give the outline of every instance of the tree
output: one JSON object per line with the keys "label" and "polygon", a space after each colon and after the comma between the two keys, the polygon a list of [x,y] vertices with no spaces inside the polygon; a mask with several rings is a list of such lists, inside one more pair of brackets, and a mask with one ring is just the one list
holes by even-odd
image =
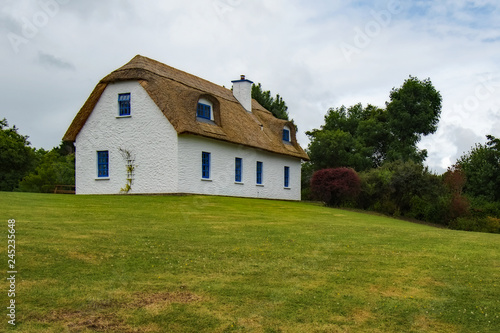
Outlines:
{"label": "tree", "polygon": [[311,142],[308,148],[308,153],[310,158],[314,165],[315,170],[328,168],[349,167],[359,170],[365,170],[372,167],[370,156],[369,148],[363,147],[359,141],[348,132],[337,129],[338,130],[321,130],[306,133],[311,138]]}
{"label": "tree", "polygon": [[19,190],[25,192],[36,192],[43,193],[52,192],[56,185],[71,185],[75,184],[75,158],[74,154],[61,155],[59,152],[62,146],[53,149],[49,152],[44,153],[34,171],[25,176],[19,184]]}
{"label": "tree", "polygon": [[441,112],[441,105],[442,99],[441,95],[434,87],[429,78],[422,81],[417,78],[410,76],[400,88],[393,88],[390,94],[390,102],[386,102],[386,108],[388,115],[388,124],[393,137],[390,151],[392,160],[402,159],[406,161],[413,160],[423,162],[427,155],[426,151],[421,151],[416,148],[416,144],[420,141],[422,135],[428,135],[436,132]]}
{"label": "tree", "polygon": [[442,188],[441,183],[428,169],[421,164],[413,161],[400,161],[402,160],[390,163],[385,166],[392,173],[391,182],[391,186],[393,190],[392,197],[397,207],[399,214],[404,215],[412,209],[414,197],[430,199],[424,201],[432,201],[432,197],[428,197],[428,194],[437,196],[435,191],[431,188],[435,186]]}
{"label": "tree", "polygon": [[273,114],[276,118],[285,120],[289,120],[289,118],[286,103],[278,93],[275,98],[272,97],[270,91],[263,91],[260,83],[257,85],[253,84],[251,94],[253,99],[257,100],[261,105]]}
{"label": "tree", "polygon": [[427,156],[427,151],[418,149],[417,145],[423,135],[427,135],[436,131],[441,109],[441,95],[435,89],[429,79],[421,81],[411,75],[400,88],[393,88],[390,94],[390,102],[386,102],[386,109],[382,109],[372,105],[364,107],[360,103],[350,107],[330,108],[325,117],[325,123],[321,128],[306,132],[310,139],[308,152],[315,170],[341,166],[354,168],[357,172],[377,167],[387,162],[401,160],[422,163]]}
{"label": "tree", "polygon": [[312,177],[311,182],[311,190],[313,197],[325,203],[330,206],[337,206],[344,202],[355,199],[360,192],[361,188],[361,180],[355,171],[350,168],[338,168],[332,169],[323,169],[315,172]]}
{"label": "tree", "polygon": [[488,142],[484,145],[478,144],[469,152],[460,158],[457,163],[465,174],[467,180],[465,185],[464,192],[471,196],[481,198],[487,201],[500,201],[500,140],[493,136],[487,135]]}
{"label": "tree", "polygon": [[18,133],[16,126],[9,128],[7,120],[5,118],[0,121],[0,191],[11,191],[18,185],[20,180],[29,172],[33,169],[36,158],[35,150],[30,147],[30,143],[28,140],[28,136],[24,136]]}
{"label": "tree", "polygon": [[316,170],[325,168],[350,167],[358,171],[366,170],[381,165],[385,159],[387,142],[390,133],[387,129],[385,111],[371,105],[364,108],[360,103],[350,107],[331,108],[325,116],[325,123],[321,128],[306,132],[311,141],[308,147],[308,153]]}

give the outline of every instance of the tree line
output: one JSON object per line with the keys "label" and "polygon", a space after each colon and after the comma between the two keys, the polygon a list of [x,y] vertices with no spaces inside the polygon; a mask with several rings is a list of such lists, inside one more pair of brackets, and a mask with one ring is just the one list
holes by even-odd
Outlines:
{"label": "tree line", "polygon": [[7,120],[5,118],[0,121],[0,191],[9,191],[40,192],[45,193],[54,191],[56,185],[75,185],[75,163],[74,150],[71,143],[63,142],[49,151],[42,149],[33,148],[28,140],[28,136],[21,135],[16,126],[9,127]]}
{"label": "tree line", "polygon": [[473,231],[500,232],[500,140],[488,134],[486,144],[477,144],[442,175],[433,174],[424,164],[428,151],[419,149],[417,145],[423,136],[435,133],[440,118],[442,98],[429,79],[423,80],[410,76],[401,87],[392,89],[384,109],[368,104],[365,108],[361,103],[348,107],[344,106],[329,109],[324,118],[324,124],[318,129],[306,132],[310,140],[307,151],[311,160],[303,165],[302,174],[303,199],[319,200],[330,206],[347,207],[375,211],[389,215],[416,219],[456,229]]}

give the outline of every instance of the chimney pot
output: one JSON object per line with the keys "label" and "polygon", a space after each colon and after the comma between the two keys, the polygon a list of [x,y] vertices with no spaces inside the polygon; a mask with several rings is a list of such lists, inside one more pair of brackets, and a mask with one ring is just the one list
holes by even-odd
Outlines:
{"label": "chimney pot", "polygon": [[241,75],[240,78],[241,76],[241,80],[245,80],[245,75]]}

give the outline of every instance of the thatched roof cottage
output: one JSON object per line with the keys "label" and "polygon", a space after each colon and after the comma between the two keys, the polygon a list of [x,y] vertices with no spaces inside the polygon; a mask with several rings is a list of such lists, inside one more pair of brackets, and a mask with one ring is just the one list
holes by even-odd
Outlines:
{"label": "thatched roof cottage", "polygon": [[251,97],[251,82],[244,77],[234,81],[232,91],[200,78],[145,57],[138,55],[127,64],[111,73],[99,82],[72,122],[63,139],[76,143],[76,194],[151,193],[188,193],[281,199],[300,200],[301,160],[308,160],[308,156],[296,141],[295,127],[289,122],[276,118]]}

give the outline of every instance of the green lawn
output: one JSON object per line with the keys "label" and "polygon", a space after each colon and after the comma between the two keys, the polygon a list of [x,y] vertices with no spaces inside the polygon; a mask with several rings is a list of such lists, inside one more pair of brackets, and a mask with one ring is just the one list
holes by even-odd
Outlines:
{"label": "green lawn", "polygon": [[[332,209],[309,203],[201,196],[83,196],[13,193],[0,193],[3,243],[0,247],[3,275],[7,278],[7,219],[16,219],[16,310],[16,332],[500,332],[500,235],[451,231],[378,216]],[[6,313],[9,300],[5,283],[0,298],[1,317],[0,329],[11,330]]]}

